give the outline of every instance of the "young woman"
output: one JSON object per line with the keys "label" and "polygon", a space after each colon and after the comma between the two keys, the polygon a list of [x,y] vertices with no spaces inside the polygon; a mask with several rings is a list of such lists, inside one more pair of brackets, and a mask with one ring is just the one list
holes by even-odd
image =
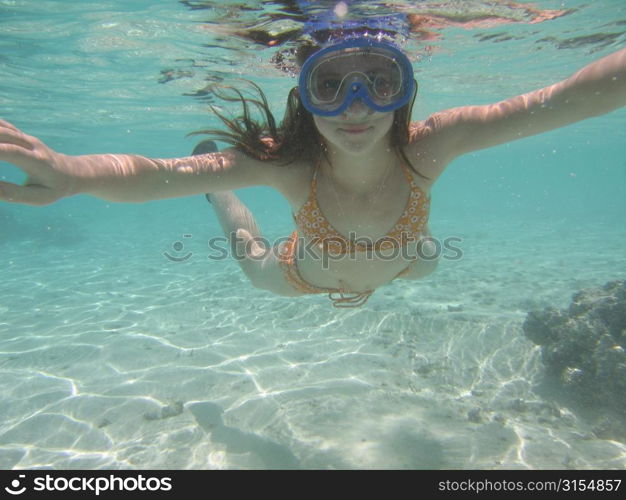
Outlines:
{"label": "young woman", "polygon": [[[626,104],[626,48],[590,64],[562,82],[491,105],[461,107],[439,112],[420,122],[409,122],[417,86],[409,60],[390,40],[367,32],[335,41],[308,56],[302,68],[298,87],[290,92],[285,121],[277,128],[262,92],[257,99],[239,97],[246,113],[237,120],[224,120],[231,130],[217,135],[235,145],[228,150],[174,159],[153,159],[123,154],[70,156],[53,151],[35,137],[28,136],[9,123],[0,120],[0,161],[14,163],[29,176],[24,186],[0,182],[0,200],[41,206],[81,192],[111,201],[136,202],[206,193],[240,256],[240,265],[255,286],[286,296],[314,293],[327,293],[336,307],[361,306],[376,288],[396,278],[418,279],[432,272],[437,264],[429,240],[428,219],[431,189],[448,164],[462,154],[536,134],[608,112]],[[252,215],[229,190],[256,185],[270,186],[280,191],[290,203],[298,230],[285,242],[272,249],[264,248]],[[266,124],[258,124],[249,117],[250,105],[265,111]]]}

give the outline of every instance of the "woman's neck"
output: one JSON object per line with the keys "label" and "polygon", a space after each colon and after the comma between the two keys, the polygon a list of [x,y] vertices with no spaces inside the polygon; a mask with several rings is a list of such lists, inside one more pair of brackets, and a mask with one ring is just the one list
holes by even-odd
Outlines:
{"label": "woman's neck", "polygon": [[322,158],[321,166],[322,174],[330,180],[340,189],[344,192],[349,192],[357,194],[367,194],[378,188],[388,175],[390,170],[397,161],[396,151],[389,147],[371,148],[361,154],[350,153],[330,147]]}

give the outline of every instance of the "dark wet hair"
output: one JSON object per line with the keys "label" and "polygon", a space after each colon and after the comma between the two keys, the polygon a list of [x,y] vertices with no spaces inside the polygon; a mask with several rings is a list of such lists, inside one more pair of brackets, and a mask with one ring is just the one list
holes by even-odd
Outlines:
{"label": "dark wet hair", "polygon": [[218,100],[229,103],[236,102],[241,104],[241,114],[233,118],[227,117],[212,104],[210,108],[226,127],[225,129],[210,129],[194,132],[189,135],[207,134],[212,138],[232,145],[247,155],[263,161],[278,161],[287,164],[307,158],[316,159],[322,151],[323,141],[313,121],[312,115],[302,106],[297,87],[289,92],[285,114],[282,122],[278,125],[269,105],[267,98],[261,88],[253,82],[244,79],[244,84],[247,88],[245,94],[241,87],[227,86],[212,86],[207,90]]}
{"label": "dark wet hair", "polygon": [[[207,129],[194,132],[189,135],[208,134],[212,138],[232,145],[250,157],[264,161],[277,161],[286,165],[299,161],[308,161],[317,162],[324,153],[324,140],[314,123],[313,116],[303,105],[299,95],[298,87],[292,88],[288,95],[286,111],[282,121],[278,126],[268,103],[267,97],[259,86],[248,80],[243,80],[247,88],[247,92],[233,86],[213,85],[206,90],[218,100],[229,103],[238,102],[241,106],[241,114],[233,118],[227,117],[212,104],[211,109],[227,129]],[[410,121],[415,95],[409,103],[395,111],[391,132],[391,146],[397,155],[419,175],[423,176],[414,167],[404,151],[410,140]],[[294,53],[299,66],[312,54],[320,49],[315,44],[301,45]]]}

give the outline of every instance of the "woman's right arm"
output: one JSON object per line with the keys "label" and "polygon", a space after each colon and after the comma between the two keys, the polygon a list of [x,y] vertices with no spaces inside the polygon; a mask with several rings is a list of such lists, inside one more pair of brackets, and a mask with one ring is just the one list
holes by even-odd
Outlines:
{"label": "woman's right arm", "polygon": [[110,201],[125,202],[142,202],[151,200],[186,196],[209,192],[228,190],[255,185],[272,185],[274,166],[270,163],[253,159],[234,149],[228,149],[223,152],[172,159],[152,159],[135,155],[113,154],[74,156],[65,155],[54,151],[38,139],[25,134],[9,123],[0,119],[0,162],[12,163],[26,173],[28,178],[22,186],[0,181],[0,200],[31,205],[47,205],[61,198],[81,193],[88,194]]}

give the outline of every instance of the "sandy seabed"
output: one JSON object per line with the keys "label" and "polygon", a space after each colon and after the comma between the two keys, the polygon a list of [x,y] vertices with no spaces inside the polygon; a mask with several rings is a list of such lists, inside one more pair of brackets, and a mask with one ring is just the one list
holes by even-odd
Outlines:
{"label": "sandy seabed", "polygon": [[460,261],[443,261],[435,274],[420,282],[397,281],[380,289],[362,309],[335,310],[325,297],[282,298],[251,288],[234,261],[212,262],[198,254],[184,263],[171,262],[162,255],[168,242],[115,237],[104,248],[90,240],[42,249],[26,238],[2,245],[3,278],[0,284],[0,468],[111,469],[389,468],[416,469],[547,469],[626,468],[626,444],[598,432],[611,417],[595,409],[577,406],[543,382],[540,350],[523,336],[522,325],[528,310],[553,305],[564,308],[575,290],[626,277],[625,233],[594,224],[574,232],[554,222],[463,234],[461,223],[447,225],[450,233],[463,235],[464,255]]}

